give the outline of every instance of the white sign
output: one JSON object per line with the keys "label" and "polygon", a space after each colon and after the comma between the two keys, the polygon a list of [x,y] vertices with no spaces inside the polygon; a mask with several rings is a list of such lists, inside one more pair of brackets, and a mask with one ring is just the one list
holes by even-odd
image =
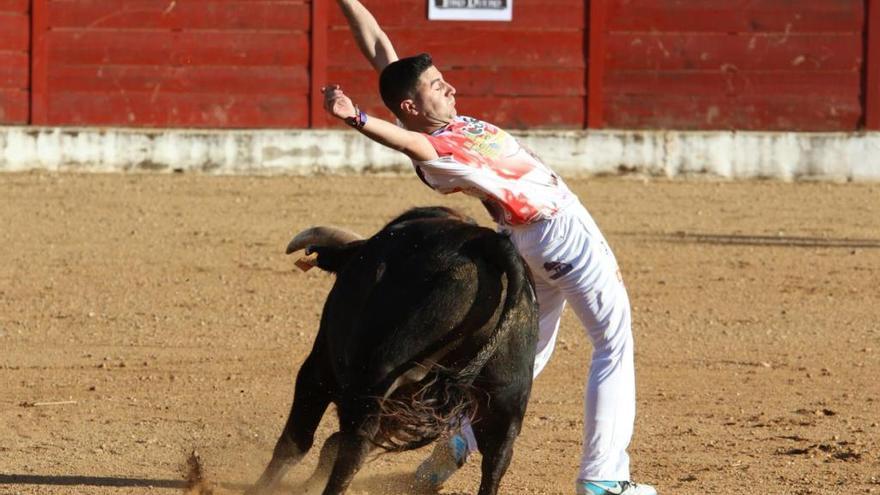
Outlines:
{"label": "white sign", "polygon": [[513,0],[428,0],[429,7],[428,12],[428,20],[458,20],[481,21],[512,21],[512,6]]}

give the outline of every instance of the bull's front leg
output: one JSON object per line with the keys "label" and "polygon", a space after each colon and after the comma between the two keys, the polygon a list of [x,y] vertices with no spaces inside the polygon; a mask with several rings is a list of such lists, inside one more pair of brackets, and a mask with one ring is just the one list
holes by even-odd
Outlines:
{"label": "bull's front leg", "polygon": [[271,460],[256,484],[245,493],[249,495],[258,495],[272,493],[289,468],[298,463],[310,449],[314,441],[315,432],[325,411],[329,405],[331,397],[321,378],[318,360],[314,355],[310,355],[302,365],[297,377],[294,397],[291,409],[286,425],[275,446]]}

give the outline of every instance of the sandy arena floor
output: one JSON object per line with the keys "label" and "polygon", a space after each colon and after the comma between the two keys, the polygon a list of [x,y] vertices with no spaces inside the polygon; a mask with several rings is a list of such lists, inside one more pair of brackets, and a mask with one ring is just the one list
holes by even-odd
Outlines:
{"label": "sandy arena floor", "polygon": [[[255,479],[266,463],[289,409],[294,376],[314,337],[323,301],[333,279],[315,270],[303,275],[282,252],[293,233],[313,224],[334,224],[370,234],[408,206],[440,203],[455,206],[489,223],[478,202],[462,196],[440,197],[411,177],[217,177],[193,175],[81,175],[32,173],[0,176],[0,494],[66,494],[181,493],[183,464],[190,450],[198,449],[217,494],[238,493]],[[620,261],[634,305],[639,414],[631,450],[634,478],[655,484],[661,494],[847,494],[880,492],[880,184],[676,181],[609,178],[569,181],[607,234]],[[591,348],[572,313],[566,312],[557,353],[535,386],[526,422],[501,492],[512,494],[571,494],[580,449],[582,389]],[[350,494],[407,494],[409,477],[425,451],[378,457],[360,472]],[[470,462],[442,491],[447,494],[475,493],[479,477],[478,462]],[[307,475],[317,458],[316,451],[286,478],[291,489]],[[319,443],[333,430],[333,415],[327,415],[319,432]]]}

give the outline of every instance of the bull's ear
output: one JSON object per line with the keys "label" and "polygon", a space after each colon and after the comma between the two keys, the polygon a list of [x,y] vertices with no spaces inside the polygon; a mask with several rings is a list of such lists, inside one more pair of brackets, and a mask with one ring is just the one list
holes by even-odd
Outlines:
{"label": "bull's ear", "polygon": [[300,269],[301,271],[306,272],[315,267],[318,266],[318,254],[307,249],[306,255],[301,257],[294,263],[296,267]]}
{"label": "bull's ear", "polygon": [[314,246],[314,253],[317,257],[317,266],[321,269],[329,272],[338,273],[344,269],[353,259],[357,258],[357,254],[365,241],[363,240],[357,240],[341,246]]}

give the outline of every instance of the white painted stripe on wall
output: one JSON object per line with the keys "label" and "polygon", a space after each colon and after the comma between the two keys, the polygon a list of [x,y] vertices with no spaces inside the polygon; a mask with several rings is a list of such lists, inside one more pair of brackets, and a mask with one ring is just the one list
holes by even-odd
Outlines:
{"label": "white painted stripe on wall", "polygon": [[[164,130],[66,128],[0,127],[0,171],[46,170],[107,172],[141,170],[168,171],[194,171],[225,174],[276,174],[408,172],[411,164],[402,154],[385,148],[350,130]],[[730,178],[820,179],[867,181],[880,180],[880,132],[860,133],[689,132],[679,131],[539,131],[513,132],[528,146],[538,153],[548,165],[564,176],[631,173],[670,177],[689,175],[708,175]]]}

